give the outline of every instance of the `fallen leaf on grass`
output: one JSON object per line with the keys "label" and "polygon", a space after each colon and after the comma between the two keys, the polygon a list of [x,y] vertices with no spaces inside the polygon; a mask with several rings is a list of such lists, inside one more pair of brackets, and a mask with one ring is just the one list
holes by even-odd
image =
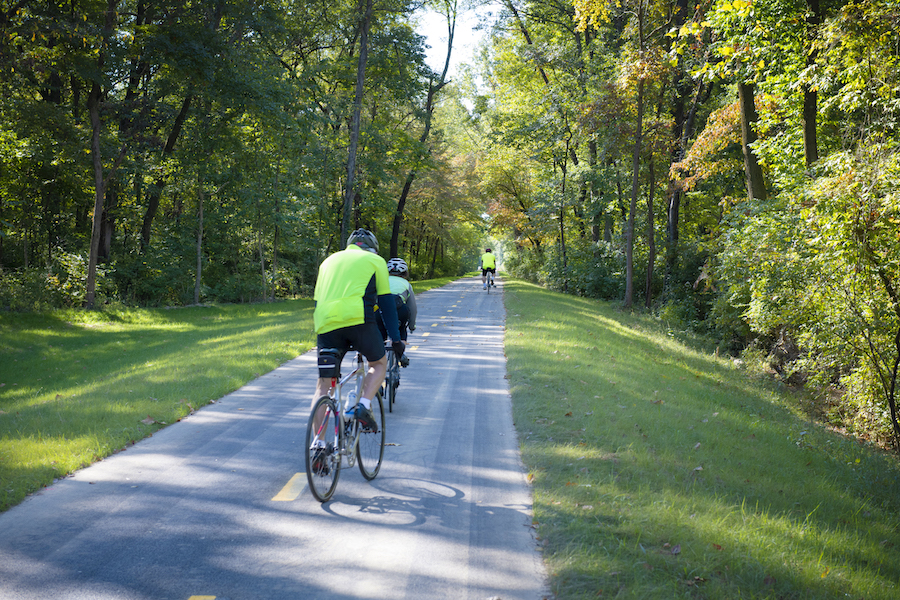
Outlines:
{"label": "fallen leaf on grass", "polygon": [[713,547],[718,551],[722,551],[723,549],[721,545],[717,544],[713,544]]}
{"label": "fallen leaf on grass", "polygon": [[694,448],[695,450],[700,448],[701,444],[701,442],[700,444],[699,442],[695,444]]}
{"label": "fallen leaf on grass", "polygon": [[148,415],[145,419],[141,420],[142,423],[149,425],[155,424],[156,423],[155,419],[154,419]]}
{"label": "fallen leaf on grass", "polygon": [[681,549],[680,544],[676,545],[671,549],[671,554],[676,555],[680,553]]}

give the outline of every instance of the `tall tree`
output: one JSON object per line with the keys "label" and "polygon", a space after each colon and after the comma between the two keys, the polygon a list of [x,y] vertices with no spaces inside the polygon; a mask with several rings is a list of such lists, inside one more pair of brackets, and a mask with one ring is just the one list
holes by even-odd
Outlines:
{"label": "tall tree", "polygon": [[372,18],[373,0],[361,0],[359,7],[360,13],[358,25],[359,29],[359,52],[357,64],[356,84],[353,105],[347,163],[347,169],[343,207],[341,230],[341,247],[345,246],[350,233],[352,214],[353,201],[357,194],[355,178],[357,155],[361,124],[361,116],[367,60],[369,51],[368,42],[369,30]]}

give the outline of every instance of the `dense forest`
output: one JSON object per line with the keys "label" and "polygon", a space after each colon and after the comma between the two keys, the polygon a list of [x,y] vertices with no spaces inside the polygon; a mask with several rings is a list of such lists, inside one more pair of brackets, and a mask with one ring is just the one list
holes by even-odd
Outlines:
{"label": "dense forest", "polygon": [[[817,391],[820,417],[879,444],[900,443],[896,398],[900,344],[900,0],[498,0],[486,1],[311,0],[6,0],[0,17],[0,306],[8,311],[116,303],[151,305],[258,301],[310,293],[318,263],[360,225],[377,232],[384,254],[408,259],[415,277],[461,274],[475,267],[481,244],[497,246],[504,270],[564,292],[620,302],[625,309],[651,311],[674,330],[695,330],[718,341],[720,352],[767,365],[782,383]],[[448,73],[458,15],[477,6],[488,16],[476,61],[451,79]],[[426,41],[415,27],[426,7],[445,17],[446,65],[438,72],[425,64]]]}

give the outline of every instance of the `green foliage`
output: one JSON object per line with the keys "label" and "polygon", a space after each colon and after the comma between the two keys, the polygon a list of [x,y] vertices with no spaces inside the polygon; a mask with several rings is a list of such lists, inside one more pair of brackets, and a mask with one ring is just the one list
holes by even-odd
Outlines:
{"label": "green foliage", "polygon": [[[75,255],[88,252],[97,175],[107,184],[98,251],[105,291],[124,301],[152,306],[211,301],[245,301],[311,290],[317,264],[339,245],[348,120],[352,109],[358,38],[358,4],[350,1],[321,4],[231,1],[216,4],[154,5],[126,0],[111,14],[97,1],[75,6],[16,4],[3,13],[4,36],[0,43],[0,87],[5,95],[0,111],[0,262],[7,305],[26,306],[67,306],[79,301],[63,284],[41,284],[40,275],[54,269],[49,249],[59,247]],[[432,73],[425,65],[423,41],[413,30],[409,3],[380,2],[370,32],[370,49],[353,226],[366,226],[389,238],[400,190],[407,173],[415,172],[417,185],[443,164],[420,158],[433,153],[419,142],[424,125],[423,103]],[[471,220],[473,211],[457,208],[470,198],[467,189],[444,189],[410,212],[414,213],[400,233],[400,245],[439,251],[414,258],[423,273],[459,271],[456,228]],[[100,172],[93,171],[88,95],[99,90]],[[199,298],[194,299],[199,259]],[[60,294],[38,292],[49,286]]]}
{"label": "green foliage", "polygon": [[[0,271],[0,310],[20,311],[43,311],[55,308],[70,307],[81,307],[84,301],[85,283],[87,276],[87,258],[82,255],[68,253],[57,248],[52,254],[51,260],[46,267],[22,269],[11,271]],[[115,285],[108,277],[108,269],[100,268],[99,273],[98,300],[103,303],[115,297],[116,293]]]}

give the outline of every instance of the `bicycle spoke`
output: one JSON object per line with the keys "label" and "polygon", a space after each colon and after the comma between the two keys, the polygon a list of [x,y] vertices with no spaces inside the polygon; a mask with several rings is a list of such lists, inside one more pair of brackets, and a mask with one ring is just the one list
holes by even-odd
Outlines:
{"label": "bicycle spoke", "polygon": [[[321,502],[327,502],[335,491],[341,468],[341,458],[340,451],[343,435],[340,426],[340,416],[332,399],[324,395],[315,404],[308,420],[305,449],[305,467],[310,490],[314,497]],[[318,413],[324,419],[318,429],[315,425],[315,417]],[[319,448],[318,440],[323,443],[325,447]]]}
{"label": "bicycle spoke", "polygon": [[368,480],[375,478],[379,471],[382,463],[384,447],[385,430],[384,414],[381,389],[379,390],[372,402],[371,411],[378,425],[378,431],[374,433],[360,429],[357,450],[357,456],[361,473]]}

